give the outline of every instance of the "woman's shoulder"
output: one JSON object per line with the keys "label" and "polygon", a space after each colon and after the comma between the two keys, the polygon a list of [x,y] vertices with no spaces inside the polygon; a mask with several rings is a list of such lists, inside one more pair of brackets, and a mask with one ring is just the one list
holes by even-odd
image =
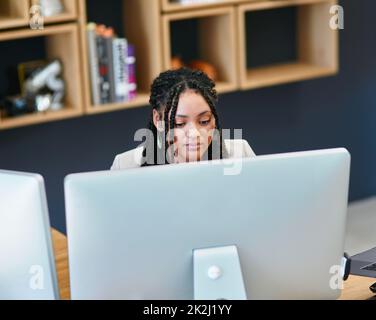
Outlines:
{"label": "woman's shoulder", "polygon": [[111,170],[116,170],[129,169],[134,168],[141,167],[143,154],[144,147],[142,146],[141,146],[123,153],[117,155],[114,160]]}
{"label": "woman's shoulder", "polygon": [[[144,145],[120,154],[115,157],[111,170],[119,170],[135,168],[141,167],[143,156]],[[245,158],[252,157],[256,156],[254,152],[247,141],[242,139],[225,139],[224,141],[228,154],[228,158]]]}
{"label": "woman's shoulder", "polygon": [[256,155],[252,149],[247,141],[243,139],[225,139],[224,141],[228,154],[228,158],[242,158],[255,157]]}

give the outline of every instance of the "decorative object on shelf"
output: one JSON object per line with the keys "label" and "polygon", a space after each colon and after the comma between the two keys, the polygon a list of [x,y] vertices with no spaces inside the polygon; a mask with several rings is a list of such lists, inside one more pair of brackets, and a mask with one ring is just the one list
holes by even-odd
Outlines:
{"label": "decorative object on shelf", "polygon": [[214,82],[218,80],[218,73],[215,67],[211,64],[205,61],[201,60],[193,60],[186,64],[180,56],[173,56],[171,60],[171,69],[176,70],[174,69],[178,69],[182,67],[188,67],[192,69],[200,70],[206,73],[210,79],[211,78]]}
{"label": "decorative object on shelf", "polygon": [[64,7],[61,1],[62,0],[38,0],[40,1],[41,11],[43,16],[48,17],[54,16],[60,14],[64,12]]}
{"label": "decorative object on shelf", "polygon": [[62,69],[62,63],[58,60],[54,60],[51,62],[34,61],[29,63],[24,63],[19,66],[19,73],[21,88],[21,95],[6,97],[1,105],[5,112],[6,116],[11,117],[36,112],[43,112],[49,110],[57,111],[63,108],[63,101],[65,93],[65,83],[61,77]]}
{"label": "decorative object on shelf", "polygon": [[56,59],[49,63],[45,67],[35,70],[30,77],[26,79],[24,87],[24,92],[27,97],[33,97],[35,100],[36,111],[59,110],[63,108],[63,101],[65,93],[65,85],[64,81],[61,77],[62,71],[62,63]]}
{"label": "decorative object on shelf", "polygon": [[49,63],[45,60],[36,60],[34,61],[30,61],[18,64],[17,68],[18,74],[19,85],[21,92],[22,95],[25,95],[25,84],[27,79],[30,78],[34,71],[42,69]]}
{"label": "decorative object on shelf", "polygon": [[195,69],[200,70],[207,74],[209,78],[210,78],[214,81],[217,81],[218,79],[218,73],[215,67],[211,64],[205,61],[201,60],[192,60],[188,65],[191,69]]}
{"label": "decorative object on shelf", "polygon": [[128,44],[127,58],[126,61],[128,68],[128,96],[129,100],[132,100],[136,98],[137,94],[136,72],[136,61],[135,50],[135,46],[131,44]]}
{"label": "decorative object on shelf", "polygon": [[172,56],[171,63],[171,68],[174,70],[184,67],[185,65],[181,57],[179,56],[174,56],[173,58]]}
{"label": "decorative object on shelf", "polygon": [[34,111],[34,105],[33,101],[31,101],[20,95],[15,95],[17,96],[9,96],[4,98],[1,102],[0,108],[2,115],[2,116],[9,117],[14,117],[31,113],[35,112]]}

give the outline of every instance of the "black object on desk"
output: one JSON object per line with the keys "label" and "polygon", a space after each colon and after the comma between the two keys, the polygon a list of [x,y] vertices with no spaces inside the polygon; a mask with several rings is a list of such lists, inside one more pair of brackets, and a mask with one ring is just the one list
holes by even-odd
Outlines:
{"label": "black object on desk", "polygon": [[358,254],[351,257],[351,274],[356,275],[367,277],[372,277],[376,278],[376,246],[375,248],[368,250]]}

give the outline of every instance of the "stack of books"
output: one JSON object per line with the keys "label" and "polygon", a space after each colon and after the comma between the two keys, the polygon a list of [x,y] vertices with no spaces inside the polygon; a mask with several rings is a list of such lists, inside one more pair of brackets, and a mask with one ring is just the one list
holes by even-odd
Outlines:
{"label": "stack of books", "polygon": [[137,93],[137,88],[135,72],[135,49],[133,45],[129,43],[126,38],[120,38],[115,35],[114,30],[103,25],[92,23],[87,24],[87,33],[89,61],[91,81],[91,95],[93,105],[99,105],[125,102],[130,101],[136,97]]}

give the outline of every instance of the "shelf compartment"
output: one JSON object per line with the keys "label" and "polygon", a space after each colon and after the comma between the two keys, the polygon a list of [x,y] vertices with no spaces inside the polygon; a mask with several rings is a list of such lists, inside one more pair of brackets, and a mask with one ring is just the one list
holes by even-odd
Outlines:
{"label": "shelf compartment", "polygon": [[[64,12],[61,12],[63,13],[48,17],[44,17],[44,23],[47,24],[66,22],[73,21],[78,19],[78,15],[77,2],[76,0],[61,0],[62,4],[64,8]],[[40,4],[40,0],[31,0],[32,5],[38,5]]]}
{"label": "shelf compartment", "polygon": [[[216,68],[218,75],[216,82],[218,92],[223,93],[236,90],[238,86],[237,79],[236,44],[236,36],[235,7],[226,7],[196,11],[167,14],[163,15],[164,53],[164,70],[172,69],[171,58],[180,50],[175,47],[182,47],[180,53],[187,64],[190,60],[202,60],[211,64]],[[184,28],[194,28],[194,32],[196,36],[191,46],[194,52],[189,54],[186,52],[187,44],[185,44],[184,33]],[[177,39],[183,39],[182,43],[178,43]],[[180,30],[181,34],[175,33]]]}
{"label": "shelf compartment", "polygon": [[[12,41],[17,46],[17,42],[27,39],[32,42],[34,38],[38,50],[42,50],[44,56],[39,58],[53,59],[58,58],[63,62],[63,78],[66,84],[65,105],[63,109],[56,111],[39,112],[15,117],[0,117],[0,129],[6,129],[57,120],[69,118],[81,115],[83,114],[82,96],[80,88],[81,80],[80,73],[78,72],[80,64],[79,55],[79,32],[77,24],[72,23],[56,26],[45,27],[43,30],[32,30],[30,29],[4,32],[0,34],[0,42]],[[21,60],[17,63],[25,62],[25,60]],[[29,56],[34,60],[35,56]],[[24,55],[21,59],[25,59]]]}
{"label": "shelf compartment", "polygon": [[[159,16],[160,14],[160,8],[159,1],[141,0],[118,0],[114,1],[113,6],[119,12],[99,15],[90,15],[91,8],[88,7],[89,4],[94,7],[103,5],[102,0],[79,0],[79,10],[81,18],[81,40],[84,81],[85,111],[88,114],[96,114],[149,105],[150,86],[155,77],[157,77],[162,70],[162,61],[161,32]],[[136,64],[137,97],[129,101],[99,105],[93,105],[91,97],[91,91],[86,26],[88,22],[94,22],[100,24],[105,24],[109,27],[115,27],[115,32],[121,37],[127,38],[128,42],[135,46]],[[115,15],[115,19],[111,18]]]}
{"label": "shelf compartment", "polygon": [[[283,1],[278,0],[274,1],[253,3],[238,7],[239,63],[240,87],[245,90],[258,88],[334,75],[338,72],[338,31],[329,29],[329,21],[331,17],[329,11],[330,6],[335,5],[338,1],[330,0],[299,0]],[[292,43],[294,54],[288,53],[281,57],[282,61],[273,56],[273,41],[277,44],[280,39],[261,39],[262,43],[252,43],[250,37],[253,32],[262,32],[267,38],[270,34],[268,32],[268,19],[258,16],[258,20],[266,25],[260,24],[255,31],[255,25],[249,24],[249,19],[256,19],[258,14],[264,14],[271,19],[270,12],[279,13],[287,17],[291,17],[291,13],[284,14],[290,9],[295,11],[293,22],[289,21],[290,27],[294,26],[293,35],[285,35]],[[259,56],[263,54],[259,47],[269,43],[272,49],[269,53],[266,48],[264,53],[273,57],[268,65],[265,61],[259,65],[252,65],[252,57],[257,51]],[[279,37],[282,28],[288,33],[290,29],[284,24],[274,26]],[[262,61],[265,57],[253,60]]]}

